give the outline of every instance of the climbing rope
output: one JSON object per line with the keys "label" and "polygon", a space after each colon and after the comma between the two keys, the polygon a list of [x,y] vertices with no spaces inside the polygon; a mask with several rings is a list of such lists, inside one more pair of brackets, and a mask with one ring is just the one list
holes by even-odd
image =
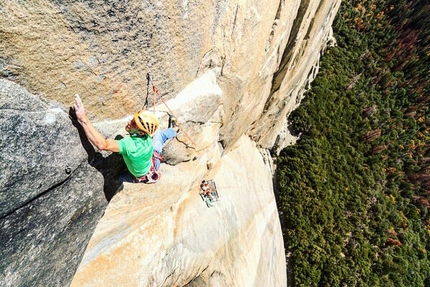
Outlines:
{"label": "climbing rope", "polygon": [[[160,94],[158,89],[154,84],[150,72],[147,73],[148,84],[151,84],[154,93],[153,104],[153,108],[154,106],[153,112],[155,113],[156,100],[156,96],[160,97],[159,98],[166,107],[168,111],[167,113],[175,117],[174,113],[171,110],[165,101]],[[177,123],[177,124],[179,128],[192,143],[197,147],[197,145],[185,131],[179,123]]]}

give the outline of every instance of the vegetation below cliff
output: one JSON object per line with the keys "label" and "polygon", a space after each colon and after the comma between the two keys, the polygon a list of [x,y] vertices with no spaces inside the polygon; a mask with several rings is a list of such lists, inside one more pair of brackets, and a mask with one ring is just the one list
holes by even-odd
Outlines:
{"label": "vegetation below cliff", "polygon": [[334,26],[338,46],[329,50],[322,59],[321,70],[301,106],[289,116],[293,129],[303,134],[297,144],[283,150],[278,159],[279,206],[284,215],[288,251],[292,251],[293,286],[430,286],[430,262],[428,252],[430,248],[430,153],[428,148],[430,139],[429,97],[429,58],[430,24],[427,17],[430,7],[425,0],[407,1],[361,1],[343,1]]}

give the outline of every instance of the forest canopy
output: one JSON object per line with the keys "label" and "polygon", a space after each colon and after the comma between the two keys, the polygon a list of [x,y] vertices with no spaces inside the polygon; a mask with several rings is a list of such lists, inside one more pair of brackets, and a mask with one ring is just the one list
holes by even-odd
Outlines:
{"label": "forest canopy", "polygon": [[358,1],[343,1],[333,27],[337,46],[327,50],[320,63],[321,69],[301,105],[288,117],[292,129],[301,135],[297,143],[284,149],[277,159],[278,206],[283,216],[283,225],[290,268],[289,279],[292,286],[430,286],[430,262],[428,253],[430,249],[430,112],[429,75],[430,59],[430,4],[424,0],[409,1],[401,0],[362,0]]}

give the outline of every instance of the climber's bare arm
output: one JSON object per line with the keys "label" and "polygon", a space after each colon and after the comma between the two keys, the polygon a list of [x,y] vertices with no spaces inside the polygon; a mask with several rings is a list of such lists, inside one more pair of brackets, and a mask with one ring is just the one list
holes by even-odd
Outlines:
{"label": "climber's bare arm", "polygon": [[119,152],[119,147],[118,143],[114,140],[109,140],[104,137],[93,125],[87,116],[82,102],[78,94],[75,94],[75,102],[73,106],[78,120],[81,124],[89,141],[100,150],[103,150],[115,152]]}

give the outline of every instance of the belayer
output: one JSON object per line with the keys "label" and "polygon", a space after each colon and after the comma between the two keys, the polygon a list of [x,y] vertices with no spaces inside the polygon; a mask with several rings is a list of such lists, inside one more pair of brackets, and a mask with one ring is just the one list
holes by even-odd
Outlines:
{"label": "belayer", "polygon": [[129,135],[119,140],[115,140],[107,139],[96,129],[87,116],[82,101],[77,93],[75,96],[75,102],[73,106],[77,119],[80,123],[89,141],[100,150],[117,152],[121,154],[127,167],[128,171],[121,174],[120,179],[127,182],[144,183],[155,183],[160,179],[161,175],[158,170],[162,159],[162,150],[165,142],[170,139],[176,136],[178,130],[176,118],[169,114],[169,128],[157,132],[159,125],[159,119],[152,113],[145,111],[138,111],[128,123],[125,128]]}

